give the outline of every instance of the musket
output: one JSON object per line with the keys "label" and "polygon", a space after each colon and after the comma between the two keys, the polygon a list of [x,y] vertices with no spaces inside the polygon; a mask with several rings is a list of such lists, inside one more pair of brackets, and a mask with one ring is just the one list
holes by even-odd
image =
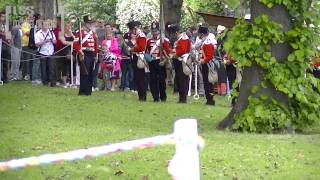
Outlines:
{"label": "musket", "polygon": [[163,0],[160,0],[160,18],[159,22],[160,28],[160,61],[163,61],[163,40],[165,36],[163,35],[164,31],[164,24],[163,9]]}
{"label": "musket", "polygon": [[[81,52],[83,48],[82,43],[82,38],[83,40],[82,35],[82,29],[81,24],[81,20],[78,16],[79,30],[79,36],[80,46],[80,50]],[[80,62],[82,66],[83,70],[84,68],[85,74],[86,75],[88,75],[88,71],[83,61],[84,59],[81,60],[81,58],[80,58]]]}
{"label": "musket", "polygon": [[[195,66],[195,94],[193,95],[193,99],[198,100],[199,100],[200,97],[198,93],[198,65],[199,53],[197,49],[196,50],[196,46],[194,50],[195,52],[195,57],[196,55],[195,60],[197,62],[194,62]],[[187,10],[188,10],[192,18],[194,26],[195,25],[197,25],[195,16],[194,15],[193,10],[189,7],[191,6],[187,6]]]}

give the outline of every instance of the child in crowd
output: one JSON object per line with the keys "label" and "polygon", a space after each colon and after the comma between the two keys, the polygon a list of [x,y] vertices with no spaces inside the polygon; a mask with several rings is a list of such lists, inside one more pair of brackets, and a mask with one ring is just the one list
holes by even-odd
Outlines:
{"label": "child in crowd", "polygon": [[119,47],[117,38],[114,38],[111,33],[107,33],[107,39],[102,42],[103,56],[102,63],[100,67],[100,78],[102,75],[102,79],[104,80],[105,89],[107,89],[107,83],[110,78],[111,81],[111,91],[115,91],[116,82],[119,78],[120,72],[120,65],[121,55]]}

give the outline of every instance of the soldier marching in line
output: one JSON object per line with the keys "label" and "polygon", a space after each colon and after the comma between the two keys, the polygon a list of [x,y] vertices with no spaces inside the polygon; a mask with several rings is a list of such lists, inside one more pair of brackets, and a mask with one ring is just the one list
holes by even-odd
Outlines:
{"label": "soldier marching in line", "polygon": [[[147,42],[147,46],[146,50],[151,56],[151,62],[149,62],[150,74],[150,88],[154,102],[159,102],[159,97],[162,102],[165,102],[167,98],[166,91],[166,71],[165,62],[168,58],[169,60],[169,56],[171,49],[170,50],[169,40],[166,38],[162,37],[162,47],[161,47],[159,31],[159,23],[155,22],[151,23],[152,38],[148,39]],[[160,49],[162,49],[162,58],[161,60]]]}
{"label": "soldier marching in line", "polygon": [[92,92],[93,78],[93,73],[94,63],[96,63],[98,59],[98,45],[96,33],[92,30],[93,23],[94,23],[89,15],[83,17],[85,25],[84,26],[81,30],[81,34],[82,40],[80,37],[80,33],[79,32],[76,36],[76,37],[81,39],[75,43],[75,49],[78,53],[80,56],[80,82],[79,95],[82,96],[90,96]]}
{"label": "soldier marching in line", "polygon": [[206,97],[207,101],[206,104],[209,105],[215,105],[215,102],[213,98],[213,84],[208,81],[208,76],[209,68],[207,64],[214,59],[214,46],[212,42],[212,40],[209,36],[209,32],[208,27],[201,25],[198,30],[199,38],[202,39],[202,43],[200,47],[200,56],[199,63],[201,64],[202,74],[205,92]]}
{"label": "soldier marching in line", "polygon": [[172,25],[168,25],[168,30],[174,35],[177,40],[175,41],[174,46],[172,57],[174,67],[175,71],[175,75],[177,79],[179,95],[179,99],[178,103],[187,103],[188,85],[189,80],[189,76],[185,74],[184,74],[182,61],[186,61],[188,57],[191,50],[191,41],[187,35],[185,34],[187,33],[181,33],[181,29],[178,25],[174,24]]}
{"label": "soldier marching in line", "polygon": [[134,47],[132,48],[128,47],[128,51],[132,52],[133,54],[133,60],[134,76],[136,83],[138,92],[139,100],[140,101],[146,101],[147,94],[146,89],[145,78],[145,74],[146,68],[140,68],[137,66],[138,60],[138,56],[143,59],[145,54],[146,46],[147,39],[145,34],[144,34],[140,28],[141,24],[139,21],[132,21],[127,24],[130,30],[131,29],[132,29],[132,33],[136,34],[136,43]]}

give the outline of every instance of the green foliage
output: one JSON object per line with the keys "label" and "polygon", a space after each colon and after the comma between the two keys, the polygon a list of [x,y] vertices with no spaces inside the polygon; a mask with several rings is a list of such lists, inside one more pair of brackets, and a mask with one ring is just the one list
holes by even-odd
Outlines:
{"label": "green foliage", "polygon": [[71,12],[76,12],[81,15],[82,13],[82,15],[90,13],[91,15],[94,19],[98,19],[99,18],[112,23],[116,21],[116,10],[117,0],[96,0],[92,1],[82,0],[64,0],[64,5],[66,13]]}
{"label": "green foliage", "polygon": [[240,4],[240,0],[224,0],[224,1],[227,5],[231,7],[231,9],[233,9],[237,8]]}
{"label": "green foliage", "polygon": [[[306,70],[310,68],[310,60],[315,56],[316,48],[319,44],[319,29],[308,27],[312,23],[314,27],[318,27],[320,14],[318,4],[309,5],[304,1],[278,0],[261,0],[269,9],[275,5],[284,5],[293,18],[294,28],[287,32],[281,32],[282,26],[274,22],[270,22],[268,16],[264,15],[255,18],[253,24],[247,22],[242,19],[238,20],[237,24],[232,31],[228,33],[228,40],[225,45],[225,49],[232,57],[238,61],[239,67],[248,67],[255,64],[264,69],[265,74],[263,82],[260,87],[253,87],[252,92],[255,97],[250,97],[247,109],[235,116],[235,123],[233,128],[239,130],[253,132],[271,132],[275,130],[292,129],[302,129],[306,126],[310,126],[320,119],[319,105],[320,99],[319,93],[315,92],[312,88],[320,89],[320,81],[309,74],[305,75]],[[263,95],[257,95],[259,88],[265,88],[267,83],[271,83],[277,90],[287,95],[289,99],[288,105],[281,104],[275,99],[271,99]],[[271,44],[282,44],[287,42],[292,48],[292,52],[283,63],[279,63],[271,53]]]}
{"label": "green foliage", "polygon": [[28,5],[26,4],[30,1],[28,0],[1,0],[0,7],[0,11],[5,11],[5,7],[8,6],[13,6],[18,7],[24,5]]}
{"label": "green foliage", "polygon": [[194,13],[194,20],[193,18],[190,14],[187,7],[189,7],[195,12],[203,12],[210,13],[218,15],[223,15],[224,13],[224,3],[220,0],[184,0],[183,4],[182,13],[182,18],[181,23],[182,27],[186,28],[189,27],[195,23],[198,23],[203,21],[201,17]]}

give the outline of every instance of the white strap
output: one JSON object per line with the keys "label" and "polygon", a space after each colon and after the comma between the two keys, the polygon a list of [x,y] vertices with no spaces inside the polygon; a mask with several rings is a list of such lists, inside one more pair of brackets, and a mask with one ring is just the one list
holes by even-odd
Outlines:
{"label": "white strap", "polygon": [[187,63],[187,62],[189,55],[187,52],[186,54],[184,54],[180,57],[178,59],[179,61],[183,61],[183,62]]}
{"label": "white strap", "polygon": [[150,55],[152,55],[156,49],[156,48],[160,46],[159,43],[160,45],[160,39],[157,41],[156,42],[154,46],[153,46],[150,52]]}
{"label": "white strap", "polygon": [[144,54],[137,54],[137,56],[139,56],[143,61],[144,59]]}
{"label": "white strap", "polygon": [[[88,40],[91,36],[93,32],[92,31],[91,29],[90,32],[82,39],[81,44],[82,44]],[[81,31],[80,33],[82,33]]]}

